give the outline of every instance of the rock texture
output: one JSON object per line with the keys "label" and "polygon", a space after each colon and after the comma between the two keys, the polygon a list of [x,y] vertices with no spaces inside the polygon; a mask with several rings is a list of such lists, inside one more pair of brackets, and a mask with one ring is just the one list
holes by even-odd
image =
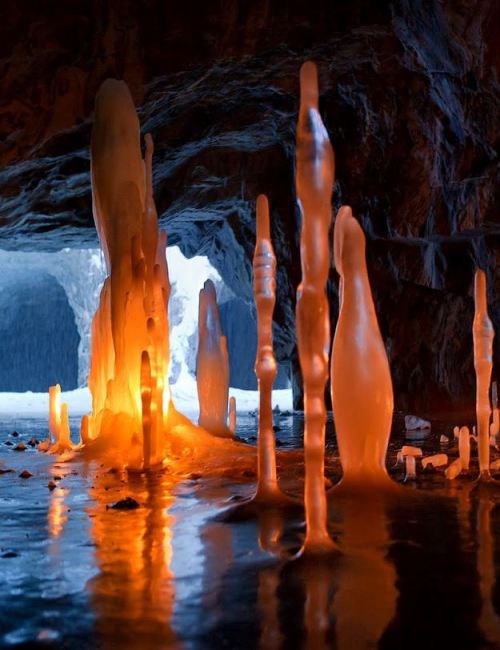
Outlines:
{"label": "rock texture", "polygon": [[[201,3],[190,0],[173,5],[159,0],[90,3],[76,0],[62,10],[60,3],[6,0],[0,30],[0,160],[0,246],[7,249],[45,250],[96,245],[90,206],[88,145],[93,98],[101,81],[109,75],[125,79],[132,89],[145,128],[155,137],[155,189],[159,211],[171,239],[186,255],[207,254],[230,289],[242,299],[251,302],[251,262],[254,240],[254,202],[259,191],[269,194],[272,215],[272,234],[278,261],[278,303],[275,315],[277,356],[282,361],[292,360],[297,405],[301,402],[294,341],[294,295],[300,276],[298,244],[299,225],[293,186],[294,135],[298,96],[298,69],[304,58],[313,58],[320,67],[322,113],[336,152],[337,176],[334,204],[351,203],[367,234],[369,266],[383,334],[390,353],[397,407],[422,413],[447,409],[472,409],[474,397],[471,330],[473,269],[478,265],[487,270],[491,316],[500,338],[499,116],[499,47],[500,5],[494,0],[395,0],[391,2],[271,1]],[[332,268],[330,287],[332,321],[337,315],[336,275]],[[500,349],[495,343],[496,365]]]}

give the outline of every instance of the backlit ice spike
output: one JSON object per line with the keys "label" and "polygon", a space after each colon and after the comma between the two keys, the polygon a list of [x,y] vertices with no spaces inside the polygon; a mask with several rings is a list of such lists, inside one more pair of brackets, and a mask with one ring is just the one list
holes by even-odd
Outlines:
{"label": "backlit ice spike", "polygon": [[461,462],[462,468],[467,471],[469,470],[470,460],[470,433],[468,427],[465,426],[460,428],[459,433],[458,439],[459,449],[459,454]]}
{"label": "backlit ice spike", "polygon": [[237,418],[236,405],[236,398],[232,395],[229,400],[228,421],[229,419],[229,429],[232,435],[234,435],[236,431]]}
{"label": "backlit ice spike", "polygon": [[258,337],[255,370],[258,382],[259,394],[258,460],[258,475],[257,498],[265,499],[279,494],[276,465],[272,404],[272,389],[277,373],[277,367],[273,349],[272,326],[273,313],[276,299],[276,260],[270,238],[269,207],[266,196],[260,195],[257,200],[256,213],[257,221],[255,250],[253,260],[253,276],[254,296],[257,313],[257,333]]}
{"label": "backlit ice spike", "polygon": [[87,444],[91,439],[90,435],[89,424],[89,415],[83,415],[81,419],[80,430],[80,438],[81,444]]}
{"label": "backlit ice spike", "polygon": [[346,485],[389,484],[385,461],[392,421],[393,407],[393,390],[387,354],[380,332],[369,281],[365,255],[365,236],[350,207],[342,206],[337,214],[334,231],[334,256],[336,269],[339,273],[342,287],[340,309],[333,345],[331,368],[331,384],[334,418],[343,476],[342,482]]}
{"label": "backlit ice spike", "polygon": [[[100,303],[92,324],[92,340],[89,385],[92,396],[92,413],[89,423],[91,438],[86,446],[105,447],[118,463],[138,470],[160,461],[163,450],[163,435],[170,424],[163,410],[163,395],[166,389],[169,360],[168,302],[170,290],[165,254],[166,234],[158,231],[158,220],[153,197],[152,176],[153,143],[150,134],[145,137],[145,161],[141,154],[139,124],[130,93],[122,81],[106,80],[97,94],[91,144],[91,173],[94,220],[105,256],[108,274],[101,292]],[[143,420],[144,390],[150,398],[149,424],[145,428]],[[146,387],[142,380],[144,350],[149,358],[149,380]],[[167,408],[166,412],[175,414],[175,410]],[[150,437],[144,441],[144,431]]]}
{"label": "backlit ice spike", "polygon": [[489,399],[490,383],[492,368],[492,353],[494,334],[493,326],[488,314],[486,288],[486,277],[484,271],[478,269],[475,274],[475,313],[473,325],[474,355],[474,365],[476,373],[476,409],[478,444],[479,465],[480,477],[490,479],[489,461],[490,457],[489,438],[490,403]]}
{"label": "backlit ice spike", "polygon": [[49,439],[51,444],[56,442],[59,438],[59,432],[61,424],[61,409],[60,402],[61,388],[59,384],[49,387]]}
{"label": "backlit ice spike", "polygon": [[206,280],[199,296],[197,375],[197,385],[200,410],[199,425],[208,431],[219,436],[231,436],[227,423],[229,382],[229,363],[227,351],[226,339],[222,334],[217,303],[215,286],[211,280]]}
{"label": "backlit ice spike", "polygon": [[332,220],[331,200],[334,180],[334,157],[332,148],[318,109],[318,82],[316,66],[311,62],[305,62],[300,70],[300,106],[296,137],[296,190],[302,221],[300,246],[301,256],[302,280],[297,290],[296,323],[298,352],[304,385],[305,502],[306,518],[306,537],[302,551],[322,552],[334,550],[336,546],[329,536],[326,525],[327,511],[324,478],[325,426],[326,416],[324,393],[328,377],[328,358],[330,343],[329,308],[325,290],[328,277],[330,256],[328,235]]}

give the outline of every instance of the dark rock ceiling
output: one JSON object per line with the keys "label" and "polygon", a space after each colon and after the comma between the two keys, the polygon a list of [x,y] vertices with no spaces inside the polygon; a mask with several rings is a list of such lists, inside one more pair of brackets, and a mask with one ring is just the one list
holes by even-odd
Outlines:
{"label": "dark rock ceiling", "polygon": [[[155,138],[155,191],[158,209],[172,244],[178,244],[187,255],[207,254],[232,289],[244,299],[251,300],[251,261],[254,239],[254,202],[258,193],[267,192],[272,208],[272,230],[279,270],[275,334],[279,358],[294,360],[294,296],[300,273],[298,246],[299,226],[293,187],[294,133],[298,102],[298,72],[301,62],[310,57],[320,65],[321,110],[336,153],[337,177],[333,204],[351,203],[367,234],[369,266],[383,333],[390,355],[398,407],[424,410],[471,409],[475,395],[471,341],[473,269],[477,266],[487,269],[491,315],[500,334],[499,116],[500,6],[496,0],[396,0],[392,2],[267,0],[169,3],[164,1],[3,1],[0,31],[0,248],[51,251],[66,246],[81,248],[98,244],[91,215],[88,150],[93,100],[100,83],[109,76],[123,78],[131,86],[144,130]],[[330,287],[332,322],[337,314],[336,275],[332,267]]]}

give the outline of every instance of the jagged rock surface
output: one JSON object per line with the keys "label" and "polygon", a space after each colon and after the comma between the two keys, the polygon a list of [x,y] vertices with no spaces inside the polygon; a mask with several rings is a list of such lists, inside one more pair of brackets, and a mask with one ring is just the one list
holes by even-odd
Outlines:
{"label": "jagged rock surface", "polygon": [[[278,360],[293,359],[297,404],[301,400],[294,346],[294,297],[300,274],[298,243],[299,226],[293,187],[294,134],[298,99],[298,68],[306,56],[320,65],[321,111],[336,151],[337,175],[334,204],[351,203],[367,234],[369,267],[383,333],[390,355],[397,407],[422,413],[451,408],[474,408],[474,382],[471,339],[473,270],[476,265],[487,269],[491,318],[496,328],[495,360],[499,360],[500,314],[499,138],[498,33],[500,6],[494,0],[358,2],[222,2],[216,8],[188,0],[175,8],[158,0],[93,3],[78,0],[62,11],[58,2],[28,3],[8,1],[5,6],[0,52],[2,162],[7,165],[0,173],[0,247],[49,250],[96,245],[90,207],[88,146],[93,99],[100,82],[109,75],[125,79],[134,92],[144,130],[152,132],[156,141],[155,188],[159,212],[173,244],[178,244],[186,255],[207,254],[229,288],[243,300],[252,301],[251,264],[254,241],[254,202],[258,193],[267,193],[271,203],[273,241],[279,266],[275,337]],[[336,276],[332,269],[330,287],[332,322],[337,316]]]}

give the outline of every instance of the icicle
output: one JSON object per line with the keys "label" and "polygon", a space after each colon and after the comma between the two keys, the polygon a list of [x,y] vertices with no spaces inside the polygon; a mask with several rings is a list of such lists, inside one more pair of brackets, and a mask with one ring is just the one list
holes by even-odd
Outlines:
{"label": "icicle", "polygon": [[311,62],[305,62],[300,70],[300,107],[296,138],[296,189],[299,207],[302,214],[301,253],[302,280],[297,291],[296,324],[299,358],[304,384],[304,439],[306,472],[305,482],[306,536],[303,551],[328,551],[336,548],[328,533],[326,525],[327,515],[324,479],[324,458],[326,413],[324,393],[328,375],[328,353],[330,345],[330,331],[329,308],[325,290],[328,277],[330,255],[329,250],[329,231],[332,219],[331,201],[334,179],[334,160],[332,148],[318,110],[318,83],[316,66]]}

